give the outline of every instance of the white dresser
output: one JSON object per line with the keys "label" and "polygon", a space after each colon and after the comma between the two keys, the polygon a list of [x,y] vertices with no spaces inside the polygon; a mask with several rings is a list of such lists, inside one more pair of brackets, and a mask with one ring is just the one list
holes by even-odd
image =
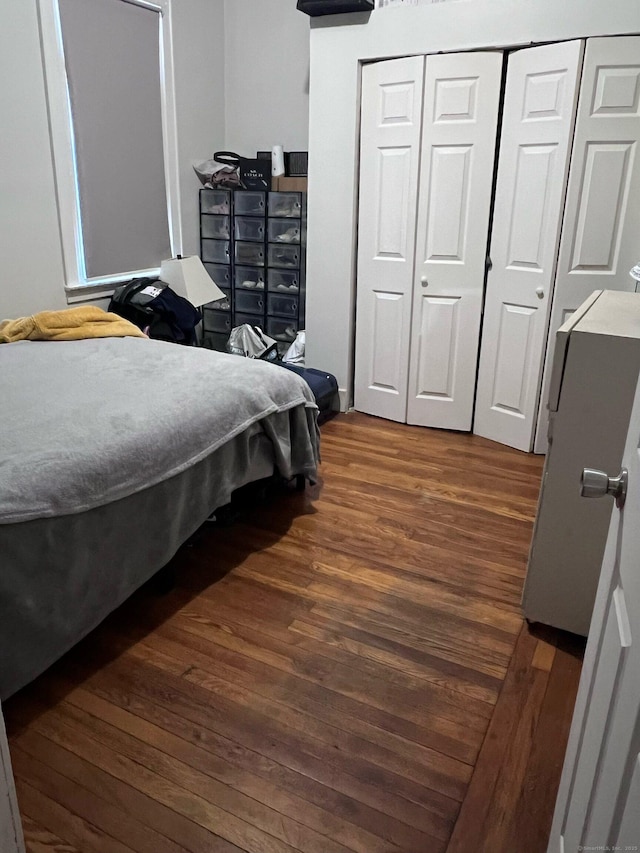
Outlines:
{"label": "white dresser", "polygon": [[592,500],[580,496],[583,468],[601,469],[613,477],[619,473],[640,367],[640,293],[596,290],[560,328],[557,334],[549,398],[549,450],[547,454],[522,603],[526,618],[584,635],[588,632],[613,504],[610,500]]}

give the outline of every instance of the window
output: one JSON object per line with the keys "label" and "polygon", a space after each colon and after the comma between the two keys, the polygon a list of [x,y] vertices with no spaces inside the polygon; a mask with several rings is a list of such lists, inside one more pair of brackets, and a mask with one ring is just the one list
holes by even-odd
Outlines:
{"label": "window", "polygon": [[168,6],[168,0],[149,3],[138,0],[40,0],[60,222],[68,292],[84,297],[88,286],[92,295],[134,275],[157,274],[162,260],[180,252],[177,171],[175,161],[175,130]]}

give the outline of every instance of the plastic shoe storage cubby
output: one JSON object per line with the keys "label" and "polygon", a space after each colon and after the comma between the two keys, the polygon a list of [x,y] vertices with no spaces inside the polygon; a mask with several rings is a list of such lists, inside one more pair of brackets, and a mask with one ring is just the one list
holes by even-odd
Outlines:
{"label": "plastic shoe storage cubby", "polygon": [[203,239],[201,241],[201,248],[202,260],[208,262],[222,264],[229,263],[230,259],[230,242],[226,240]]}
{"label": "plastic shoe storage cubby", "polygon": [[264,266],[265,260],[265,253],[264,244],[260,243],[244,242],[237,241],[235,244],[235,261],[240,264],[247,265]]}
{"label": "plastic shoe storage cubby", "polygon": [[223,289],[231,287],[231,266],[229,265],[205,263],[204,265],[212,279],[219,287]]}
{"label": "plastic shoe storage cubby", "polygon": [[258,267],[236,266],[234,272],[234,278],[235,288],[265,290],[265,273],[264,269]]}
{"label": "plastic shoe storage cubby", "polygon": [[220,299],[206,304],[202,307],[210,310],[231,312],[231,295],[230,290],[221,288],[222,291],[225,295],[225,299]]}
{"label": "plastic shoe storage cubby", "polygon": [[231,211],[231,207],[230,192],[226,190],[220,190],[202,189],[200,197],[200,214],[216,214],[229,215]]}
{"label": "plastic shoe storage cubby", "polygon": [[297,330],[297,324],[290,320],[282,318],[271,317],[267,317],[267,326],[266,330],[269,335],[278,341],[287,342],[292,342],[295,338]]}
{"label": "plastic shoe storage cubby", "polygon": [[252,292],[248,290],[238,290],[235,292],[234,305],[236,312],[247,312],[264,314],[265,301],[264,294],[259,292]]}
{"label": "plastic shoe storage cubby", "polygon": [[234,216],[257,216],[264,217],[266,214],[266,194],[263,192],[253,192],[238,190],[234,191]]}
{"label": "plastic shoe storage cubby", "polygon": [[301,219],[302,215],[303,204],[302,203],[303,193],[295,192],[269,192],[269,210],[268,212],[270,217],[288,217]]}
{"label": "plastic shoe storage cubby", "polygon": [[236,216],[234,219],[234,235],[236,240],[249,241],[264,242],[265,236],[265,229],[264,220],[256,217],[244,217]]}
{"label": "plastic shoe storage cubby", "polygon": [[243,323],[259,326],[279,342],[278,350],[283,354],[299,329],[304,328],[306,194],[298,192],[266,192],[215,190],[201,189],[200,194],[200,234],[201,256],[210,276],[223,291],[226,298],[203,306],[204,325],[203,346],[225,351],[230,329]]}
{"label": "plastic shoe storage cubby", "polygon": [[298,313],[298,299],[293,296],[282,295],[269,293],[267,306],[269,314],[276,315],[280,315],[297,319]]}
{"label": "plastic shoe storage cubby", "polygon": [[268,265],[273,267],[294,268],[298,268],[300,263],[300,248],[297,246],[293,246],[269,244],[268,251]]}
{"label": "plastic shoe storage cubby", "polygon": [[296,220],[280,219],[269,219],[268,224],[268,241],[271,243],[299,244],[301,237],[301,227],[300,222]]}
{"label": "plastic shoe storage cubby", "polygon": [[291,293],[298,293],[300,286],[300,277],[298,271],[288,271],[277,269],[269,269],[267,272],[267,284],[270,291],[286,292]]}
{"label": "plastic shoe storage cubby", "polygon": [[211,238],[229,240],[230,236],[230,216],[223,216],[203,214],[201,221],[201,234],[203,238]]}

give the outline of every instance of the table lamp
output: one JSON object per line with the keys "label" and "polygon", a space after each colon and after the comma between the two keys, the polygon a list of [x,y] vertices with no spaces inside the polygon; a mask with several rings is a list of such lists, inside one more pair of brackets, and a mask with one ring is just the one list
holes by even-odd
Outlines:
{"label": "table lamp", "polygon": [[205,304],[225,298],[226,294],[218,287],[208,273],[199,257],[195,256],[183,257],[179,255],[175,258],[161,261],[160,280],[167,284],[179,295],[185,298],[198,309]]}

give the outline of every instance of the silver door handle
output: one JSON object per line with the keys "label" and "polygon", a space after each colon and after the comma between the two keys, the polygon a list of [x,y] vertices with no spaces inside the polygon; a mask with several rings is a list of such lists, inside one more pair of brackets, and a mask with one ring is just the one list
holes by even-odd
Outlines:
{"label": "silver door handle", "polygon": [[426,275],[421,277],[421,283],[422,287],[427,287],[429,282],[427,277]]}
{"label": "silver door handle", "polygon": [[617,477],[609,477],[607,473],[598,469],[584,468],[581,477],[581,489],[580,493],[582,497],[595,498],[610,495],[615,498],[616,505],[620,510],[624,505],[627,491],[628,477],[628,470],[623,468]]}
{"label": "silver door handle", "polygon": [[543,299],[544,297],[544,290],[542,286],[538,286],[536,289],[536,295],[539,299]]}

